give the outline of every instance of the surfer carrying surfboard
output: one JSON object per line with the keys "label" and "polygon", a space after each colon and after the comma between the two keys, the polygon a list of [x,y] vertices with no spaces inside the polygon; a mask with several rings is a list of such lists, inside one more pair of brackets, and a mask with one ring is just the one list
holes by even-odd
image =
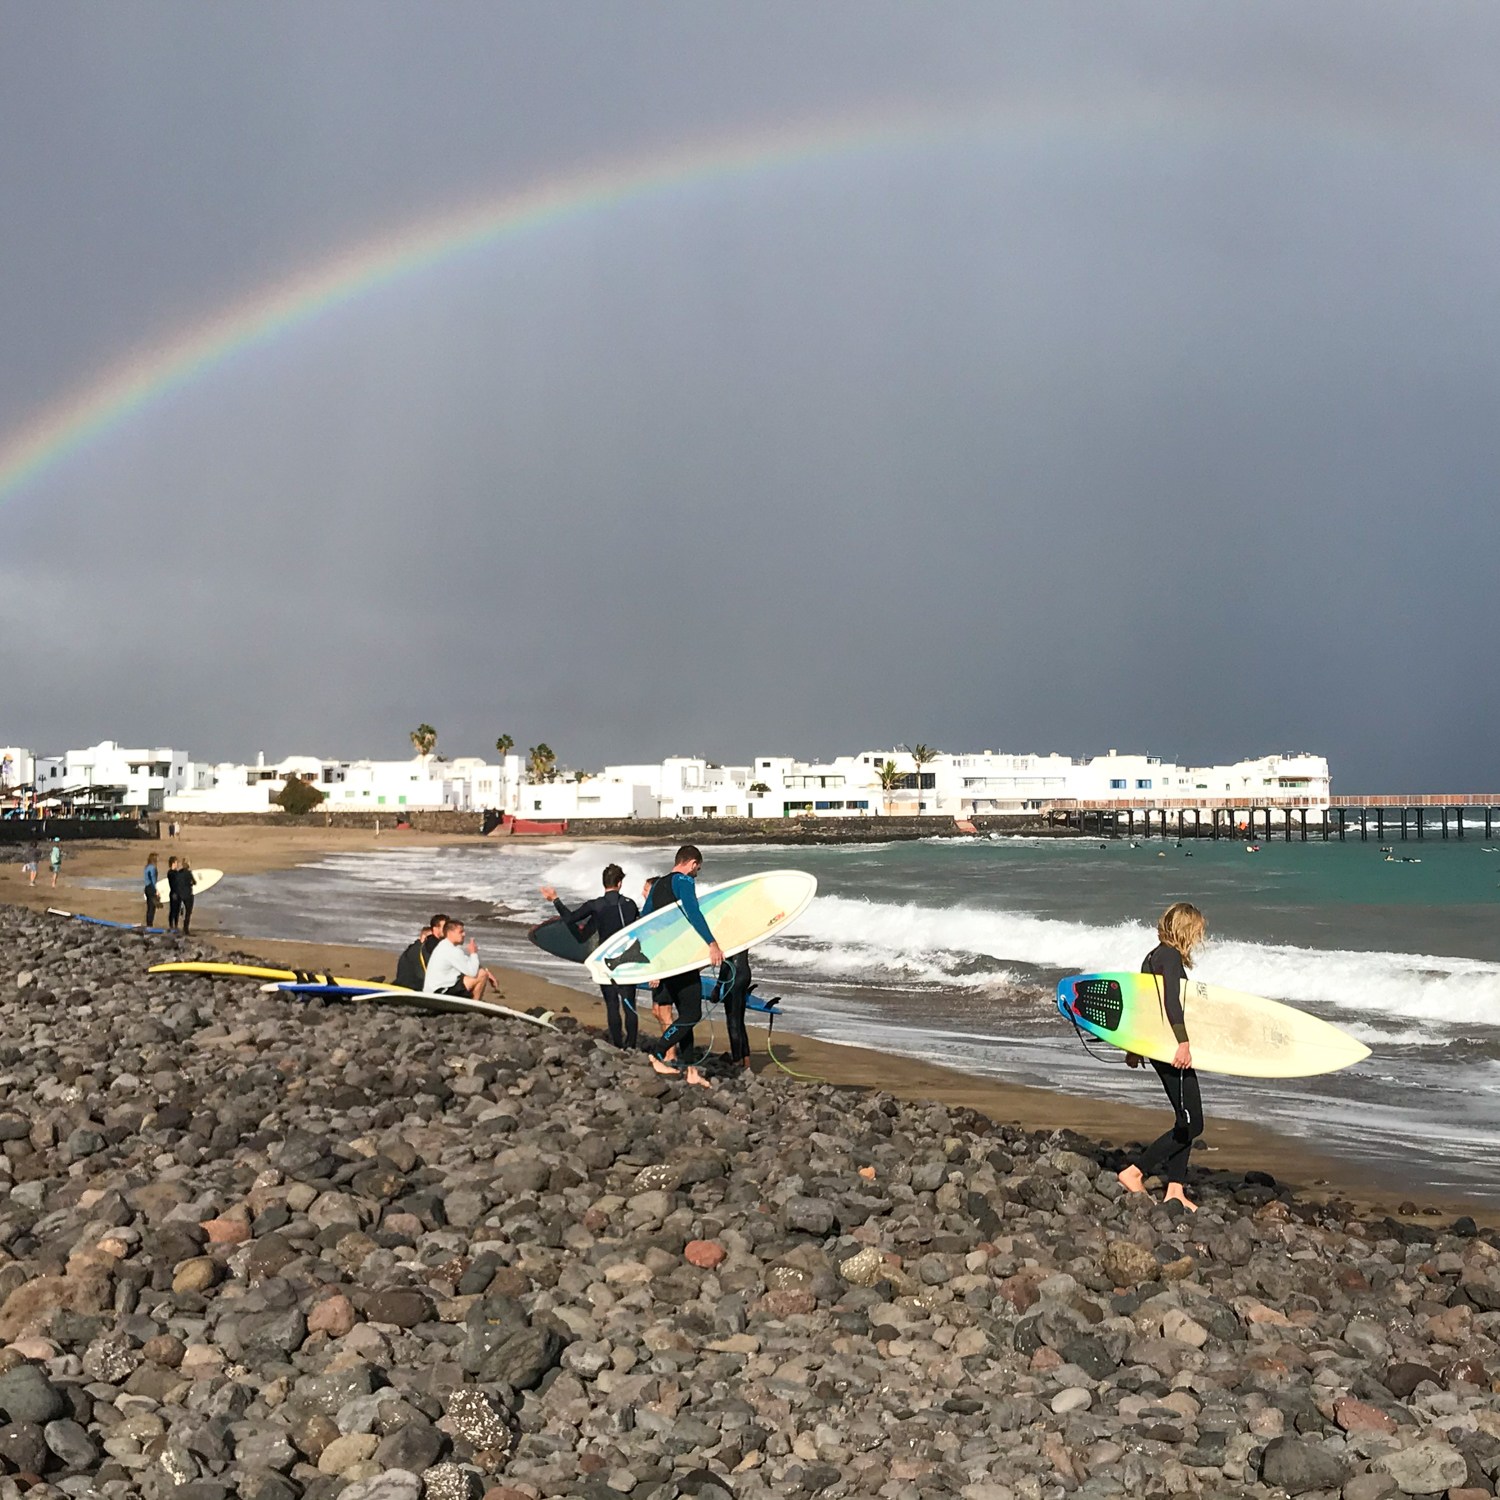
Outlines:
{"label": "surfer carrying surfboard", "polygon": [[[684,845],[678,849],[672,870],[651,882],[644,902],[643,916],[677,904],[693,930],[708,944],[709,961],[717,971],[724,964],[724,954],[703,916],[696,894],[696,877],[702,867],[702,854],[696,845]],[[691,1057],[694,1025],[702,1018],[701,969],[663,977],[658,984],[658,1002],[673,1005],[676,1014],[654,1050],[648,1054],[653,1070],[663,1074],[684,1072],[666,1059],[680,1047],[682,1057]],[[690,1061],[686,1066],[684,1075],[688,1083],[708,1088],[710,1083]]]}
{"label": "surfer carrying surfboard", "polygon": [[[578,908],[570,910],[559,897],[555,888],[545,885],[540,888],[543,898],[551,902],[561,918],[571,926],[580,938],[596,933],[602,942],[637,920],[641,913],[635,902],[621,893],[625,871],[613,861],[602,872],[603,894],[585,902]],[[638,1016],[635,1006],[636,989],[634,985],[601,984],[601,991],[606,1011],[608,1037],[614,1047],[634,1051],[638,1044]]]}
{"label": "surfer carrying surfboard", "polygon": [[[1163,1009],[1178,1045],[1171,1063],[1150,1059],[1175,1113],[1172,1128],[1146,1147],[1134,1162],[1118,1173],[1118,1179],[1129,1192],[1145,1192],[1145,1178],[1158,1174],[1166,1183],[1165,1199],[1196,1212],[1196,1205],[1187,1197],[1184,1186],[1192,1141],[1203,1134],[1204,1124],[1200,1089],[1184,1018],[1182,992],[1195,948],[1202,942],[1207,927],[1202,913],[1190,903],[1178,902],[1168,908],[1157,923],[1158,944],[1144,959],[1140,970],[1156,977]],[[1126,1062],[1137,1067],[1141,1059],[1130,1053]]]}

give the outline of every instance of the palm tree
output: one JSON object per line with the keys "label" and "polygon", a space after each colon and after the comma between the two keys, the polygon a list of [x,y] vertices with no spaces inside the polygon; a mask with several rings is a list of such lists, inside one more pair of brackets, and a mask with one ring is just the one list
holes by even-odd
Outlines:
{"label": "palm tree", "polygon": [[549,746],[542,742],[528,750],[528,769],[533,783],[550,781],[556,776],[556,756]]}
{"label": "palm tree", "polygon": [[416,754],[420,757],[425,757],[432,754],[435,749],[438,737],[437,731],[429,724],[423,723],[410,733],[410,739]]}
{"label": "palm tree", "polygon": [[515,741],[509,734],[503,734],[495,741],[495,748],[502,760],[514,747]]}
{"label": "palm tree", "polygon": [[916,782],[918,795],[918,811],[922,811],[921,790],[922,767],[936,758],[938,751],[923,744],[917,744],[910,752],[917,768]]}
{"label": "palm tree", "polygon": [[891,794],[899,785],[903,775],[893,760],[883,760],[878,767],[879,782],[885,796],[886,814],[890,815],[891,803]]}

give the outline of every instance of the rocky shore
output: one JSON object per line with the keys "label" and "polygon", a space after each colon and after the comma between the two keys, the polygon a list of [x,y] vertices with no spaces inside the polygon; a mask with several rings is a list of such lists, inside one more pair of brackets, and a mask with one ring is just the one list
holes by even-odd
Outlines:
{"label": "rocky shore", "polygon": [[1437,1229],[1333,1203],[1306,1204],[1268,1178],[1206,1174],[1196,1217],[1123,1195],[1110,1153],[1079,1137],[996,1126],[967,1110],[752,1075],[705,1092],[665,1083],[569,1020],[558,1034],[379,1006],[304,1006],[243,983],[148,977],[146,942],[10,907],[0,911],[0,1494],[247,1500],[697,1496],[1021,1500],[1064,1496],[1489,1496],[1500,1468],[1500,1249],[1467,1219]]}

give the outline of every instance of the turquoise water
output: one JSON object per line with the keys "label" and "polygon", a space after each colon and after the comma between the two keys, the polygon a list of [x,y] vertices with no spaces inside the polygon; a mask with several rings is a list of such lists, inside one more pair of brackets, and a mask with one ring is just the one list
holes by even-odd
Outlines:
{"label": "turquoise water", "polygon": [[[708,848],[702,884],[774,867],[804,868],[819,878],[819,898],[788,934],[754,950],[762,991],[783,994],[795,1029],[1072,1092],[1155,1104],[1154,1081],[1087,1057],[1054,1009],[1053,987],[1064,973],[1134,968],[1152,944],[1155,917],[1172,900],[1191,899],[1207,914],[1211,935],[1194,971],[1201,978],[1302,1006],[1355,1033],[1373,1049],[1369,1061],[1340,1075],[1271,1084],[1215,1077],[1209,1084],[1210,1113],[1265,1121],[1355,1159],[1377,1162],[1402,1183],[1500,1197],[1492,1168],[1500,1136],[1500,844],[1486,844],[1479,829],[1463,839],[1394,842],[1389,862],[1376,842],[1266,842],[1256,854],[1237,843],[1204,841],[944,840],[823,848],[777,846]],[[627,869],[627,888],[670,863],[669,848],[558,842],[538,845],[405,850],[335,857],[298,871],[228,882],[216,899],[224,926],[249,934],[401,945],[430,908],[461,909],[488,954],[585,987],[578,972],[546,958],[524,941],[525,928],[547,913],[535,890],[544,880],[579,899],[597,891],[600,867],[614,859]]]}

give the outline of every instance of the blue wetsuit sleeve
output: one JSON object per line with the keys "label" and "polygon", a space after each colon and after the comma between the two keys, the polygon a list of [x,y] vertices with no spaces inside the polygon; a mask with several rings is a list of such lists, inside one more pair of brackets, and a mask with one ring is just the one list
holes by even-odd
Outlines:
{"label": "blue wetsuit sleeve", "polygon": [[703,915],[697,899],[695,882],[691,876],[675,872],[672,876],[672,890],[689,923],[697,934],[710,944],[714,943],[715,939]]}

